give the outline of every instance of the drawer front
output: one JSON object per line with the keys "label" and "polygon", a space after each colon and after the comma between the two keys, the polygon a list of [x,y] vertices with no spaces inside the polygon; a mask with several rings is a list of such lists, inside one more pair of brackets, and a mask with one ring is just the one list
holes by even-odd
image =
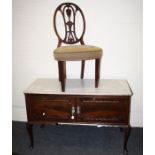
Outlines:
{"label": "drawer front", "polygon": [[26,99],[27,109],[29,111],[28,116],[29,121],[40,121],[57,122],[65,122],[72,121],[71,119],[71,115],[72,111],[71,110],[73,105],[72,104],[72,100],[69,98],[61,96],[39,95],[26,95]]}
{"label": "drawer front", "polygon": [[94,122],[111,123],[127,123],[128,121],[128,104],[125,99],[119,98],[111,98],[93,97],[84,97],[80,98],[80,103],[81,113],[79,116],[81,121],[86,122]]}

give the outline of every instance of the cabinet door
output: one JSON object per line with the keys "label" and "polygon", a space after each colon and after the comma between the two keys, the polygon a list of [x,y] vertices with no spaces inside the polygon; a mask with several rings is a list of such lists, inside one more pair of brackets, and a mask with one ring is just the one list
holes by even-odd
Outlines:
{"label": "cabinet door", "polygon": [[26,101],[28,120],[31,121],[35,121],[52,122],[70,122],[74,121],[75,117],[74,115],[75,111],[73,108],[74,108],[74,105],[72,103],[72,99],[64,96],[48,95],[38,95],[33,94],[29,95],[27,93],[26,97]]}
{"label": "cabinet door", "polygon": [[108,97],[110,98],[96,97],[80,97],[80,113],[79,117],[82,122],[87,122],[108,123],[106,124],[115,123],[124,123],[124,124],[128,122],[128,109],[129,105],[126,99],[120,98],[114,98]]}

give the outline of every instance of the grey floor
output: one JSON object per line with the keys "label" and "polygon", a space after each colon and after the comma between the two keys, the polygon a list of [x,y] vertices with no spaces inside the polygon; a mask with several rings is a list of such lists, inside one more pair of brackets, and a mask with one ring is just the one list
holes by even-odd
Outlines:
{"label": "grey floor", "polygon": [[[79,126],[63,125],[53,126],[47,125],[43,129],[38,125],[34,125],[34,148],[29,150],[29,138],[25,127],[25,123],[21,122],[12,122],[12,139],[13,137],[12,146],[12,150],[14,155],[123,155],[122,151],[123,137],[123,133],[117,128],[110,128],[100,127],[102,128],[83,126]],[[143,128],[132,128],[128,143],[128,151],[129,149],[128,155],[143,155]]]}

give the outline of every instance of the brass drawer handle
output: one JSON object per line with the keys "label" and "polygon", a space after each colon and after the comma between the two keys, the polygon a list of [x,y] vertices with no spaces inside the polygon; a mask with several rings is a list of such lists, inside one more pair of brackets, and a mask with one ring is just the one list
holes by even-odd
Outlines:
{"label": "brass drawer handle", "polygon": [[77,106],[77,114],[79,115],[81,113],[81,109],[80,106]]}
{"label": "brass drawer handle", "polygon": [[76,117],[74,117],[75,112],[75,108],[76,107],[72,106],[71,111],[71,118],[72,120]]}
{"label": "brass drawer handle", "polygon": [[46,115],[45,111],[44,113],[43,111],[42,116],[45,117]]}
{"label": "brass drawer handle", "polygon": [[74,120],[74,116],[72,114],[71,119]]}

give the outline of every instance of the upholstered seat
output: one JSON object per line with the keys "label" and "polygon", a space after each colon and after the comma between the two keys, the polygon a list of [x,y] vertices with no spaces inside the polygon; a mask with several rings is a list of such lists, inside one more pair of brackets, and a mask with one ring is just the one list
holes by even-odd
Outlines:
{"label": "upholstered seat", "polygon": [[54,50],[54,58],[59,61],[67,61],[67,60],[69,61],[88,60],[101,58],[102,54],[102,49],[98,47],[90,45],[73,45],[71,46],[63,46],[59,47]]}

